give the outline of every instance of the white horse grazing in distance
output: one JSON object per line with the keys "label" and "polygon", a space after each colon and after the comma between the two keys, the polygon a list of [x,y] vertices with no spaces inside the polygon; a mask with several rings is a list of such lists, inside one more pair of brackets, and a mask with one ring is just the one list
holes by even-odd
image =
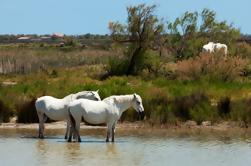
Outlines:
{"label": "white horse grazing in distance", "polygon": [[214,51],[214,43],[213,42],[209,42],[209,43],[203,46],[202,51],[204,52],[213,53]]}
{"label": "white horse grazing in distance", "polygon": [[82,142],[79,133],[80,127],[80,123],[82,118],[87,122],[90,124],[107,124],[107,134],[106,141],[109,142],[110,134],[112,137],[112,142],[114,142],[115,125],[120,118],[123,112],[129,108],[132,107],[138,112],[142,120],[144,117],[144,108],[142,102],[142,100],[140,96],[136,94],[132,94],[132,95],[111,96],[101,101],[94,101],[83,99],[79,99],[71,102],[68,107],[69,111],[69,116],[71,124],[70,134],[68,138],[68,142],[71,142],[72,136],[73,131],[75,133],[78,138],[78,142]]}
{"label": "white horse grazing in distance", "polygon": [[65,135],[65,139],[67,139],[67,137],[69,130],[70,124],[68,120],[68,112],[67,108],[69,103],[77,99],[84,98],[92,100],[101,100],[98,91],[83,91],[73,94],[71,94],[61,99],[55,98],[51,96],[44,96],[40,97],[36,100],[35,105],[37,112],[37,113],[39,120],[39,138],[43,138],[44,128],[44,123],[48,117],[53,120],[59,121],[62,120],[67,120],[67,126]]}
{"label": "white horse grazing in distance", "polygon": [[209,43],[203,46],[202,51],[204,52],[213,53],[217,52],[221,50],[223,50],[224,55],[226,56],[228,52],[228,49],[226,44],[217,43],[209,42]]}
{"label": "white horse grazing in distance", "polygon": [[227,45],[226,44],[216,43],[214,47],[214,50],[217,51],[223,50],[224,55],[227,55],[228,51]]}

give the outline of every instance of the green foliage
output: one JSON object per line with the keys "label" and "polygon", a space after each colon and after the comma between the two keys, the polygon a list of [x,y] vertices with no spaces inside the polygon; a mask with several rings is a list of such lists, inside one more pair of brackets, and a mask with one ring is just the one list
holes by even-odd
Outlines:
{"label": "green foliage", "polygon": [[9,122],[9,118],[12,116],[13,116],[14,113],[13,112],[9,107],[10,106],[6,105],[0,98],[0,123],[5,122]]}
{"label": "green foliage", "polygon": [[232,109],[230,113],[231,120],[235,121],[244,122],[245,127],[248,127],[248,123],[250,123],[251,121],[251,102],[250,98],[247,99],[239,100],[232,102],[231,103],[231,109]]}
{"label": "green foliage", "polygon": [[65,46],[75,47],[79,44],[77,40],[74,38],[69,36],[65,36],[64,38],[64,42]]}
{"label": "green foliage", "polygon": [[[159,71],[161,64],[161,60],[159,56],[158,56],[156,52],[149,50],[144,53],[139,55],[136,61],[137,65],[137,71],[141,71],[145,69],[146,69],[151,73],[153,73],[157,75]],[[141,74],[139,73],[138,73],[139,75]]]}
{"label": "green foliage", "polygon": [[194,107],[189,110],[190,114],[192,120],[196,121],[199,125],[204,121],[216,121],[218,116],[216,111],[215,111],[214,107],[211,106],[209,101],[204,101],[206,102],[201,102],[195,105],[195,107]]}
{"label": "green foliage", "polygon": [[[250,114],[248,103],[240,101],[238,105],[234,102],[227,104],[225,100],[222,100],[222,96],[228,96],[232,98],[242,98],[250,93],[251,87],[249,83],[233,82],[225,82],[221,81],[215,82],[209,82],[206,80],[193,81],[185,80],[168,80],[161,77],[148,80],[144,80],[139,77],[110,77],[102,82],[85,76],[82,68],[77,68],[73,70],[66,69],[62,70],[58,70],[58,76],[54,78],[47,75],[41,75],[41,73],[31,74],[24,76],[17,76],[13,78],[8,78],[17,80],[18,84],[10,86],[1,87],[0,96],[5,108],[7,114],[0,113],[8,122],[9,117],[14,115],[18,116],[18,121],[23,123],[36,122],[37,118],[34,104],[35,98],[44,95],[50,95],[60,98],[72,93],[84,90],[98,90],[102,99],[109,96],[114,95],[132,94],[136,92],[142,97],[146,115],[146,121],[153,125],[164,124],[175,124],[180,120],[194,120],[199,124],[204,120],[216,121],[222,119],[228,120],[231,119],[239,121],[245,121],[249,122],[250,118]],[[130,110],[122,116],[122,121],[133,121],[138,120],[138,115],[134,110]],[[225,105],[230,105],[231,112],[222,113],[229,109]],[[213,107],[210,99],[214,100],[215,105]],[[219,116],[221,111],[223,116]],[[11,98],[13,100],[7,100]]]}
{"label": "green foliage", "polygon": [[235,49],[234,45],[237,40],[240,36],[239,30],[234,28],[232,24],[229,25],[226,21],[218,22],[216,19],[216,13],[208,9],[204,9],[199,15],[197,12],[187,12],[183,15],[175,20],[173,23],[169,21],[168,28],[169,36],[167,37],[166,44],[168,49],[172,51],[175,55],[177,59],[185,59],[199,55],[201,51],[202,46],[210,41],[223,43],[228,45],[229,50],[230,54],[234,54]]}
{"label": "green foliage", "polygon": [[21,98],[16,104],[17,118],[17,122],[22,123],[38,123],[38,118],[35,106],[35,102],[36,100],[35,98],[29,99]]}
{"label": "green foliage", "polygon": [[[205,95],[205,94],[198,92],[200,93],[194,93],[188,96],[178,97],[175,98],[174,103],[174,112],[175,116],[176,116],[182,119],[183,120],[188,120],[194,117],[199,118],[195,116],[198,114],[200,114],[200,107],[204,105],[205,103],[209,103],[208,100],[208,99]],[[191,111],[193,112],[193,116],[191,115]]]}
{"label": "green foliage", "polygon": [[169,100],[168,94],[162,89],[158,88],[151,88],[148,93],[143,98],[146,116],[146,117],[150,124],[154,125],[155,124],[167,124],[165,123],[174,124],[176,119],[176,118],[173,113],[171,107],[172,103],[170,98]]}
{"label": "green foliage", "polygon": [[231,99],[228,97],[224,97],[220,99],[217,105],[218,112],[221,117],[226,118],[230,113],[231,109],[230,104],[231,106]]}
{"label": "green foliage", "polygon": [[159,20],[154,14],[154,11],[156,7],[155,5],[151,6],[147,6],[144,4],[140,4],[142,5],[128,7],[127,10],[128,14],[127,25],[123,25],[117,22],[113,23],[112,21],[109,25],[109,28],[111,32],[111,36],[115,42],[124,43],[129,43],[127,54],[128,59],[129,57],[129,62],[127,70],[125,74],[129,75],[130,74],[135,74],[142,69],[142,57],[145,57],[145,53],[156,45],[158,39],[161,35],[163,31],[163,24]]}
{"label": "green foliage", "polygon": [[108,64],[107,71],[108,69],[108,75],[110,76],[114,76],[114,75],[118,76],[123,75],[127,72],[129,61],[128,59],[124,58],[110,58]]}
{"label": "green foliage", "polygon": [[58,72],[54,69],[54,71],[53,69],[51,73],[50,76],[54,78],[58,77]]}

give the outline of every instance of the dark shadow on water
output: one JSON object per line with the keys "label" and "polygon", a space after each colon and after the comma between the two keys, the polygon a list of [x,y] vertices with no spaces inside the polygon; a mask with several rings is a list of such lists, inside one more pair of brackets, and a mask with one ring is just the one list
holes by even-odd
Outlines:
{"label": "dark shadow on water", "polygon": [[43,139],[38,138],[38,136],[22,136],[19,138],[28,139],[37,139],[41,140],[46,139],[65,139],[63,137],[49,136],[44,137]]}
{"label": "dark shadow on water", "polygon": [[[83,143],[88,143],[92,144],[93,143],[108,144],[125,143],[129,142],[127,141],[122,140],[116,141],[114,143],[110,142],[107,142],[103,140],[83,140],[79,143],[83,144],[81,143],[85,144]],[[66,141],[68,140],[60,140],[56,142],[66,143],[70,143]],[[69,142],[72,143],[78,143],[80,142],[76,142],[72,141],[74,142]]]}
{"label": "dark shadow on water", "polygon": [[[58,136],[46,136],[42,139],[38,138],[38,136],[20,136],[21,139],[30,139],[45,140],[50,139],[54,140],[53,139],[57,140],[56,142],[64,143],[68,143],[68,141],[64,139],[63,135],[62,137]],[[92,143],[96,144],[94,143],[107,144],[113,144],[112,142],[107,142],[104,140],[97,140],[93,139],[95,140],[88,139],[90,140],[84,139],[81,140],[83,141],[79,142],[84,144],[85,143],[93,144]],[[115,144],[118,143],[127,143],[130,141],[121,140],[117,140],[113,143]],[[70,143],[79,143],[74,141],[72,142]]]}

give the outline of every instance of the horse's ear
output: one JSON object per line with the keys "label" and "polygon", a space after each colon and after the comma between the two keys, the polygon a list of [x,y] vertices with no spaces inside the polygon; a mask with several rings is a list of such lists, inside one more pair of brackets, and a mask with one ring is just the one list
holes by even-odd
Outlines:
{"label": "horse's ear", "polygon": [[134,95],[134,99],[136,99],[136,93],[134,93],[133,97]]}
{"label": "horse's ear", "polygon": [[96,92],[98,93],[99,92],[99,88]]}

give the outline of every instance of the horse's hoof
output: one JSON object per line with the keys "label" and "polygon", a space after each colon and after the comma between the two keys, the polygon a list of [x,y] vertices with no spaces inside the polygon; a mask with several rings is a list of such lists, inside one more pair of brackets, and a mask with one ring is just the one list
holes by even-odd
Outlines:
{"label": "horse's hoof", "polygon": [[70,140],[68,140],[68,142],[73,142]]}

